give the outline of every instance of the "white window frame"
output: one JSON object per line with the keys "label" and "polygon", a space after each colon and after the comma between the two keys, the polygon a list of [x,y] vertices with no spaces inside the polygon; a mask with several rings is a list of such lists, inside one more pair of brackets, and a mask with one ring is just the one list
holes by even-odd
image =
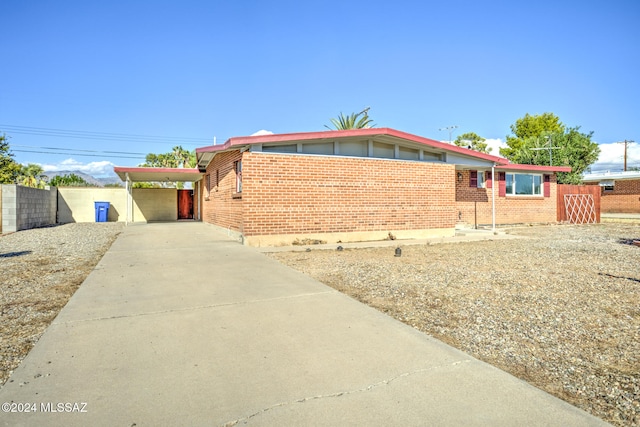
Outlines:
{"label": "white window frame", "polygon": [[[520,173],[506,172],[505,175],[505,192],[506,196],[525,197],[532,197],[530,196],[539,197],[544,197],[544,178],[542,174],[524,173]],[[540,178],[540,183],[539,187],[540,191],[539,193],[533,193],[535,185],[532,186],[532,194],[516,194],[516,175],[536,176]],[[512,193],[508,192],[507,184],[510,174],[512,177]]]}

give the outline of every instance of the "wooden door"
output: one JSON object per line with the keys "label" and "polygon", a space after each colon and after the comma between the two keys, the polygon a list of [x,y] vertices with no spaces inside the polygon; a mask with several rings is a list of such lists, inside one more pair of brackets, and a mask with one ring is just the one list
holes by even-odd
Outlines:
{"label": "wooden door", "polygon": [[178,219],[193,219],[193,190],[178,190]]}

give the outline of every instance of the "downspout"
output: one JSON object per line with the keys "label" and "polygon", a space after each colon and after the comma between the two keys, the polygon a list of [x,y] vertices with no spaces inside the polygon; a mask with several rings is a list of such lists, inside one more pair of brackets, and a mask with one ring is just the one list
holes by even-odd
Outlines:
{"label": "downspout", "polygon": [[496,231],[495,225],[496,221],[496,217],[495,196],[496,179],[495,172],[495,162],[492,166],[491,178],[492,180],[492,213],[492,232],[495,233]]}

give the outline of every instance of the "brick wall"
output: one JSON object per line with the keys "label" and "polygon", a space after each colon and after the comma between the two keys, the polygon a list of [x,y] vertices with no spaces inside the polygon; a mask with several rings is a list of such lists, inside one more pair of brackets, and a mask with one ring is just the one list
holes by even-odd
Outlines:
{"label": "brick wall", "polygon": [[234,168],[234,162],[242,159],[242,154],[238,151],[232,151],[217,154],[207,168],[203,182],[202,201],[202,220],[206,222],[241,232],[243,231],[243,220],[242,215],[243,199],[235,197],[236,181],[236,174]]}
{"label": "brick wall", "polygon": [[328,233],[445,228],[453,228],[455,224],[455,195],[453,178],[455,173],[453,165],[417,162],[325,156],[314,156],[254,153],[245,152],[243,158],[243,233],[247,236],[277,234],[312,233]]}
{"label": "brick wall", "polygon": [[[496,172],[496,180],[492,181],[496,198],[496,224],[538,223],[555,222],[557,218],[556,213],[556,176],[552,175],[550,179],[550,197],[534,196],[512,196],[500,197],[497,179],[500,173]],[[462,178],[459,182],[456,176],[456,205],[458,222],[470,225],[478,224],[492,224],[492,188],[480,188],[470,187],[470,171],[458,171],[462,174]]]}
{"label": "brick wall", "polygon": [[[640,180],[615,180],[614,191],[604,191],[604,187],[601,188],[601,213],[640,213]],[[589,185],[598,185],[598,183],[586,183]]]}

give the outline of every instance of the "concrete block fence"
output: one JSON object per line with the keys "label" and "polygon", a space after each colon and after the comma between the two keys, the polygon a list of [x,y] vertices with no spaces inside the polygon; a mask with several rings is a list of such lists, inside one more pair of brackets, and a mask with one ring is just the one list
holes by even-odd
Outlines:
{"label": "concrete block fence", "polygon": [[54,187],[43,189],[39,189],[17,185],[7,184],[1,185],[1,226],[0,233],[8,233],[33,228],[56,224],[57,198],[57,189]]}

